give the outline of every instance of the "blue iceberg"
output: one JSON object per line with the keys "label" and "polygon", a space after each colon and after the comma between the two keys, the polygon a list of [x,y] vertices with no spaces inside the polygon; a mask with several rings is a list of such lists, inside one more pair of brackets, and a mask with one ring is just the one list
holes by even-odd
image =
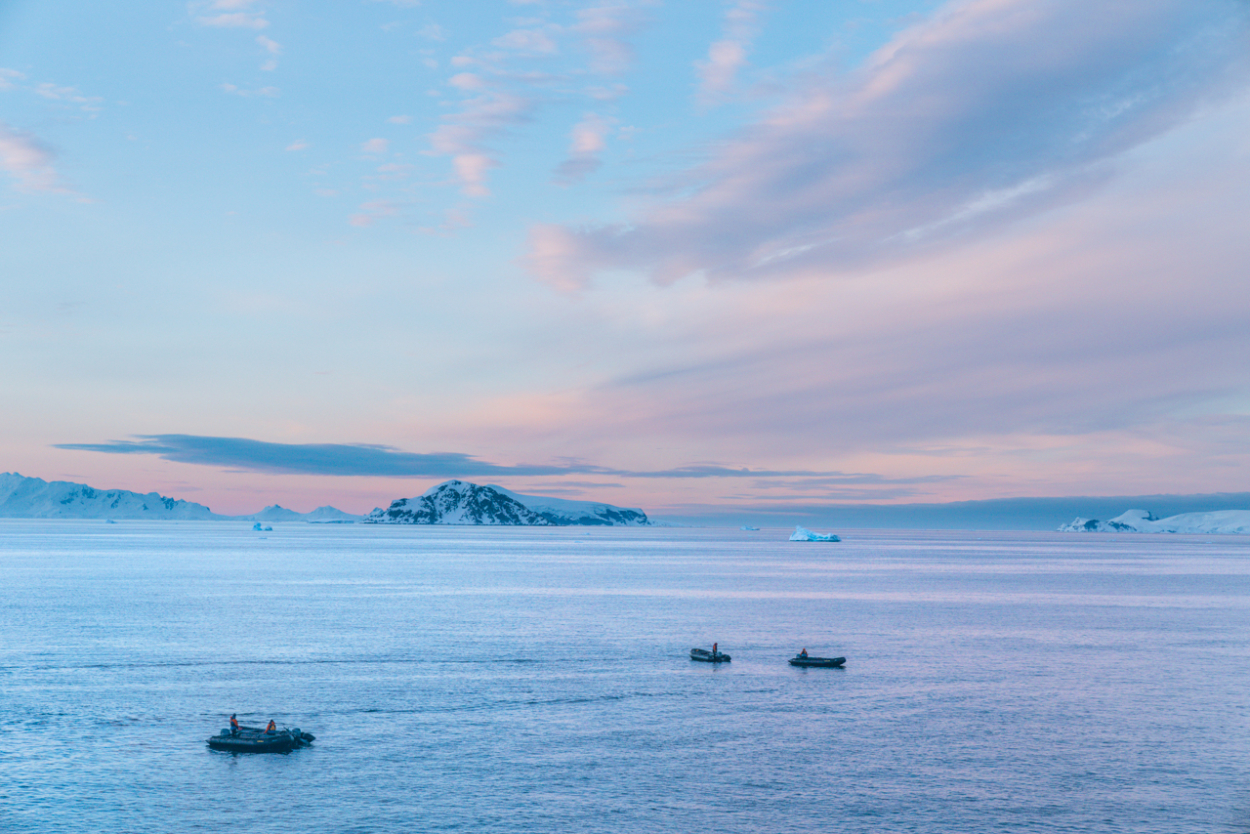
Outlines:
{"label": "blue iceberg", "polygon": [[840,541],[840,537],[834,534],[827,534],[817,533],[796,525],[795,531],[790,537],[789,541],[829,542],[836,542]]}

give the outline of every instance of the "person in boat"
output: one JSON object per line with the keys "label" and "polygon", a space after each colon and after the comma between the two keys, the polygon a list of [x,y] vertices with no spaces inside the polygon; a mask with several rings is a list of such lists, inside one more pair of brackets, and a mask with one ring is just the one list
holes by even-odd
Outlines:
{"label": "person in boat", "polygon": [[239,732],[239,723],[237,720],[236,714],[232,714],[230,718],[230,730],[232,736],[237,736]]}
{"label": "person in boat", "polygon": [[717,656],[718,652],[717,645],[719,645],[715,642],[714,642],[712,651],[712,655],[713,657]]}
{"label": "person in boat", "polygon": [[265,732],[267,734],[276,734],[276,726],[275,721],[271,719],[268,723]]}
{"label": "person in boat", "polygon": [[800,651],[799,657],[806,659],[808,656],[808,652],[806,648],[804,647],[801,652]]}

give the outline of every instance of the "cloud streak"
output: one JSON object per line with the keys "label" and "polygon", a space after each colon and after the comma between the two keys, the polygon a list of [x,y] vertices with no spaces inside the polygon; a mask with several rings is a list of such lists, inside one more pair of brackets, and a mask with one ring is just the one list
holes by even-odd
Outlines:
{"label": "cloud streak", "polygon": [[891,479],[878,474],[736,468],[712,464],[696,464],[662,470],[646,471],[619,470],[574,460],[556,465],[517,464],[505,465],[483,461],[464,453],[411,453],[378,444],[286,444],[238,438],[169,434],[140,436],[136,440],[89,443],[55,444],[56,449],[130,455],[154,455],[169,461],[266,473],[340,476],[407,477],[546,476],[581,474],[648,479],[703,479],[707,478],[800,479],[812,486],[921,484],[950,478],[929,476],[916,478]]}
{"label": "cloud streak", "polygon": [[1108,161],[1186,120],[1204,100],[1244,78],[1244,42],[1250,9],[1232,0],[1163,0],[1090,5],[1080,0],[972,0],[950,4],[936,16],[903,32],[848,77],[827,69],[797,81],[794,96],[715,151],[711,160],[667,185],[678,196],[646,207],[631,223],[584,228],[549,225],[532,227],[527,265],[533,274],[559,288],[585,287],[597,272],[625,269],[643,272],[662,285],[696,273],[716,278],[769,277],[860,268],[932,247],[1071,200],[1109,176]]}

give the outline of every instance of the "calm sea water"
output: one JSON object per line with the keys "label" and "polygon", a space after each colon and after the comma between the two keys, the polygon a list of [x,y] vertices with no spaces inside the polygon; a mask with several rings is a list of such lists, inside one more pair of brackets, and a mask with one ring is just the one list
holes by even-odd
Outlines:
{"label": "calm sea water", "polygon": [[[7,832],[827,832],[1250,832],[1250,541],[1234,537],[847,531],[841,544],[789,543],[781,530],[404,528],[284,524],[265,534],[228,523],[50,522],[0,521],[0,831]],[[208,751],[204,740],[224,727],[232,711],[246,723],[298,726],[317,735],[315,746],[286,755],[239,756]],[[812,654],[848,656],[845,670],[793,669],[784,660],[805,646]],[[687,650],[717,641],[734,659],[723,668],[690,662]]]}

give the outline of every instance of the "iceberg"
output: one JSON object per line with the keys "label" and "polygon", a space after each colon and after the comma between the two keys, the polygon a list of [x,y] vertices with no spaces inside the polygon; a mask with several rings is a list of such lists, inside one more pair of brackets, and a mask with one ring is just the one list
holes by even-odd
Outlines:
{"label": "iceberg", "polygon": [[814,532],[797,525],[795,531],[790,537],[789,541],[828,542],[836,542],[840,541],[840,537],[835,534],[823,534]]}
{"label": "iceberg", "polygon": [[744,525],[739,528],[743,531],[758,531],[761,529],[758,527],[748,525]]}
{"label": "iceberg", "polygon": [[260,522],[256,522],[252,528],[255,531],[272,531],[273,528],[270,526],[263,526]]}

